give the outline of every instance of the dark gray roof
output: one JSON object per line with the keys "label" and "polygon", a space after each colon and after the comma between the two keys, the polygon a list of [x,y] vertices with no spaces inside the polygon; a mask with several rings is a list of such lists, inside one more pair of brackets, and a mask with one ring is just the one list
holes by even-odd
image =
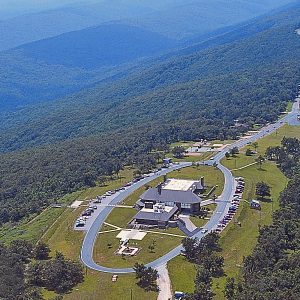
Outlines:
{"label": "dark gray roof", "polygon": [[201,199],[197,195],[190,191],[184,191],[166,190],[162,189],[160,195],[157,188],[151,188],[141,195],[141,200],[146,201],[167,202],[171,202],[189,204],[193,204],[200,203]]}
{"label": "dark gray roof", "polygon": [[146,220],[150,220],[161,221],[165,222],[169,220],[178,210],[178,207],[174,207],[168,212],[165,211],[161,213],[157,212],[153,212],[139,211],[133,218],[133,219]]}

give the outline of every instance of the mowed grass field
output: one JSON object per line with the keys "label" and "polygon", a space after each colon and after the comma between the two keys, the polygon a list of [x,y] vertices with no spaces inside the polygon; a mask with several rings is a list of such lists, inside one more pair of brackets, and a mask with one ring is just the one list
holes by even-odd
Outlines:
{"label": "mowed grass field", "polygon": [[[112,232],[100,234],[95,245],[94,252],[94,260],[98,263],[105,266],[110,267],[115,267],[119,268],[126,267],[133,267],[136,262],[145,264],[150,262],[158,258],[164,254],[171,250],[180,244],[182,240],[184,236],[181,232],[182,237],[164,235],[164,234],[147,233],[145,237],[141,241],[135,240],[129,240],[128,246],[138,247],[140,251],[136,256],[130,257],[123,257],[119,255],[115,255],[115,252],[118,248],[120,244],[120,240],[116,238],[116,237],[119,232]],[[148,248],[154,241],[155,245],[155,249],[151,252]]]}
{"label": "mowed grass field", "polygon": [[[246,182],[245,191],[243,195],[243,199],[248,200],[255,198],[255,187],[257,182],[264,181],[270,185],[272,190],[272,202],[262,202],[262,211],[252,210],[247,202],[243,201],[236,215],[235,220],[241,223],[241,227],[231,222],[222,233],[220,242],[223,249],[221,254],[225,260],[225,276],[214,280],[213,283],[214,299],[225,299],[223,292],[226,279],[226,276],[235,277],[237,278],[241,276],[241,269],[243,261],[243,257],[251,254],[256,244],[260,226],[266,225],[272,223],[272,212],[280,207],[278,201],[280,193],[289,181],[273,162],[265,162],[262,166],[262,170],[259,170],[257,165],[250,166],[242,170],[233,171],[234,176],[243,176]],[[254,162],[256,157],[260,154],[264,155],[267,147],[280,145],[283,136],[300,138],[300,128],[291,126],[285,125],[275,133],[258,141],[257,156],[247,157],[244,153],[247,148],[254,149],[249,145],[244,149],[242,149],[241,153],[234,158],[224,159],[222,163],[230,169],[234,169],[239,168]],[[172,283],[173,290],[177,290],[189,292],[193,291],[196,272],[194,265],[186,261],[184,257],[178,257],[168,263],[168,267]]]}

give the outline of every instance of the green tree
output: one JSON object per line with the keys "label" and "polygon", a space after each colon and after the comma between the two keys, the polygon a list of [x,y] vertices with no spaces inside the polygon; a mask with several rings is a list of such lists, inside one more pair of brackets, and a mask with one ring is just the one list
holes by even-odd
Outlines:
{"label": "green tree", "polygon": [[154,252],[156,245],[156,240],[153,240],[149,246],[148,247],[149,250],[152,254]]}
{"label": "green tree", "polygon": [[194,262],[197,257],[199,253],[199,240],[196,238],[189,238],[187,237],[183,239],[182,244],[182,245],[184,249],[182,252],[185,256],[188,261]]}
{"label": "green tree", "polygon": [[231,153],[227,152],[225,154],[226,159],[229,159],[230,158],[230,154]]}
{"label": "green tree", "polygon": [[189,300],[209,300],[213,299],[214,294],[211,289],[211,285],[203,283],[199,283],[196,287],[196,288],[193,294],[190,294],[186,295],[184,299]]}
{"label": "green tree", "polygon": [[34,251],[34,255],[35,259],[40,260],[45,260],[49,259],[50,249],[47,244],[43,242],[40,242],[35,246]]}
{"label": "green tree", "polygon": [[138,280],[138,285],[148,291],[157,291],[158,289],[156,281],[158,278],[158,271],[150,267],[147,267],[142,264],[136,263],[133,268],[136,273],[136,277]]}
{"label": "green tree", "polygon": [[184,155],[185,151],[184,147],[180,146],[176,146],[172,149],[172,153],[175,158],[182,158]]}
{"label": "green tree", "polygon": [[259,165],[259,169],[261,170],[262,169],[262,165],[265,160],[264,157],[262,157],[261,155],[255,160],[258,165]]}
{"label": "green tree", "polygon": [[234,278],[228,277],[227,276],[225,285],[224,294],[225,298],[229,300],[233,300],[236,299],[236,287]]}
{"label": "green tree", "polygon": [[256,195],[261,198],[263,199],[268,196],[268,197],[271,196],[271,189],[269,185],[267,183],[263,182],[258,182],[256,185]]}
{"label": "green tree", "polygon": [[32,258],[33,254],[33,246],[30,242],[23,240],[15,240],[11,242],[10,247],[9,247],[11,252],[15,253],[23,262],[27,263]]}
{"label": "green tree", "polygon": [[258,146],[258,142],[253,142],[252,145],[252,146],[254,149],[256,153]]}
{"label": "green tree", "polygon": [[197,270],[197,276],[196,274],[195,285],[197,286],[201,284],[199,283],[205,283],[203,284],[210,285],[212,282],[211,273],[202,265],[200,265]]}

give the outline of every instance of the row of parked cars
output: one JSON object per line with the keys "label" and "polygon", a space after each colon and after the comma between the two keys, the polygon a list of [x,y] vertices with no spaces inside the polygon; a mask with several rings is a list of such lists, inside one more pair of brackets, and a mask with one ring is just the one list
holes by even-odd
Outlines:
{"label": "row of parked cars", "polygon": [[244,178],[240,177],[239,177],[235,179],[237,183],[235,193],[232,200],[231,199],[231,204],[229,208],[228,212],[225,216],[219,223],[217,226],[216,232],[219,233],[223,230],[232,219],[234,216],[240,204],[245,185]]}
{"label": "row of parked cars", "polygon": [[[125,184],[123,187],[117,188],[113,190],[107,191],[105,194],[96,196],[96,198],[93,202],[81,215],[76,221],[75,227],[83,227],[86,223],[86,221],[88,218],[94,211],[98,207],[94,204],[98,204],[101,203],[104,198],[111,196],[120,191],[124,190],[132,185],[137,182],[145,178],[150,176],[151,173],[155,173],[160,171],[163,169],[161,168],[157,168],[159,169],[152,170],[150,174],[143,174],[135,178],[131,181]],[[163,168],[167,168],[169,166],[163,166]]]}
{"label": "row of parked cars", "polygon": [[83,211],[81,215],[76,221],[75,226],[77,227],[81,227],[85,226],[87,220],[97,208],[97,206],[93,204],[90,204],[88,208]]}

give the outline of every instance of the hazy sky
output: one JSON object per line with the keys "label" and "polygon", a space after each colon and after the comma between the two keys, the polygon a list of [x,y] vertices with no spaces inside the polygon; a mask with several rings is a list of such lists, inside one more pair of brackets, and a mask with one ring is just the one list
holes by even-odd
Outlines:
{"label": "hazy sky", "polygon": [[31,8],[32,7],[37,7],[39,8],[44,6],[46,7],[53,6],[62,5],[74,2],[79,2],[75,0],[0,0],[0,10],[10,10],[19,9],[27,6]]}
{"label": "hazy sky", "polygon": [[33,12],[50,9],[55,8],[66,5],[71,3],[75,3],[100,2],[104,0],[47,0],[0,0],[0,17],[4,18],[13,16],[25,13]]}

